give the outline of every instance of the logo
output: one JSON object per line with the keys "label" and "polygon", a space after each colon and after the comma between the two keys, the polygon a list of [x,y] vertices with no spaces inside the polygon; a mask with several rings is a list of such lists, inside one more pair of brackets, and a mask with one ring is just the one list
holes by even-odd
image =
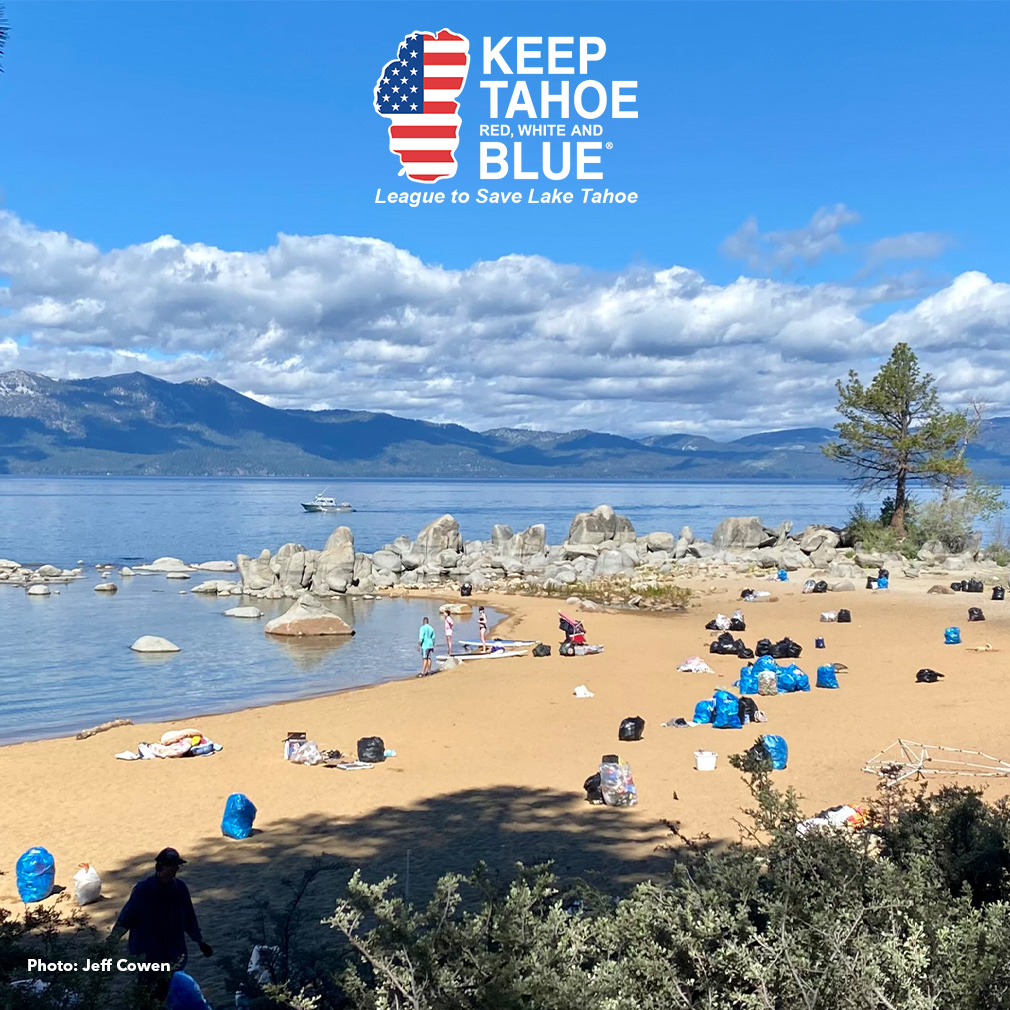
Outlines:
{"label": "logo", "polygon": [[400,159],[400,174],[416,182],[431,183],[455,176],[458,167],[454,156],[458,146],[461,121],[457,99],[465,84],[469,67],[469,40],[465,37],[444,28],[436,34],[416,31],[405,38],[398,48],[397,57],[384,67],[374,91],[374,110],[389,121],[389,150]]}

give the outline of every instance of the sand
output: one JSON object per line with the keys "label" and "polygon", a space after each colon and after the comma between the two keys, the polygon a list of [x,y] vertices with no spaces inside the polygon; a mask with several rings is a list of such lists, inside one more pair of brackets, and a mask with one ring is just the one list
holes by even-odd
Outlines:
{"label": "sand", "polygon": [[[58,883],[69,889],[77,864],[89,860],[103,875],[105,900],[90,907],[97,924],[108,927],[137,880],[150,872],[153,854],[168,844],[180,849],[205,936],[221,952],[246,957],[250,941],[263,939],[255,904],[265,898],[279,908],[301,871],[323,865],[306,905],[305,931],[316,931],[354,865],[372,881],[395,873],[400,890],[420,899],[440,872],[469,870],[479,858],[506,872],[515,860],[554,859],[556,870],[617,887],[662,874],[670,862],[668,820],[688,835],[736,840],[748,792],[726,758],[749,747],[762,731],[783,735],[789,743],[789,766],[775,780],[798,790],[807,812],[872,796],[876,781],[860,770],[867,759],[900,737],[1010,757],[1001,716],[1010,647],[1010,606],[983,595],[926,595],[931,581],[896,579],[889,591],[803,596],[800,581],[759,584],[779,596],[777,603],[739,603],[739,589],[754,578],[695,583],[697,596],[686,613],[581,613],[591,641],[605,644],[604,655],[560,658],[556,600],[489,595],[472,598],[512,614],[496,633],[544,640],[553,646],[553,656],[476,662],[439,674],[326,697],[227,714],[119,728],[82,741],[63,739],[0,747],[0,904],[18,908],[13,864],[26,847],[43,844],[55,855]],[[846,663],[840,689],[757,699],[769,722],[737,731],[662,728],[675,715],[691,719],[695,702],[738,678],[740,660],[709,654],[706,620],[740,606],[747,620],[746,643],[789,635],[804,647],[798,663],[813,678],[819,662]],[[352,752],[359,737],[378,734],[398,755],[368,771],[349,772],[284,763],[282,739],[300,729],[325,748]],[[225,746],[213,758],[119,762],[112,755],[188,724]],[[581,783],[614,751],[631,763],[640,798],[636,808],[613,809],[586,804]],[[219,827],[226,797],[244,791],[257,805],[256,835],[242,842],[222,838]],[[195,955],[191,972],[221,998],[216,963]],[[644,740],[619,744],[618,723],[637,714],[646,720]],[[696,773],[692,752],[700,748],[719,752],[716,772]],[[713,675],[679,673],[678,663],[701,654],[717,672]],[[850,608],[851,625],[819,623],[821,610]],[[919,667],[931,667],[947,675],[936,685],[914,683]],[[944,646],[943,628],[961,626],[963,646]],[[1010,793],[1010,779],[988,784],[989,799]],[[968,623],[967,607],[982,606],[987,622]],[[584,682],[596,697],[577,700],[572,688]],[[975,654],[968,647],[987,642],[995,651]],[[828,649],[815,652],[814,637],[825,637]],[[69,894],[48,899],[69,908]]]}

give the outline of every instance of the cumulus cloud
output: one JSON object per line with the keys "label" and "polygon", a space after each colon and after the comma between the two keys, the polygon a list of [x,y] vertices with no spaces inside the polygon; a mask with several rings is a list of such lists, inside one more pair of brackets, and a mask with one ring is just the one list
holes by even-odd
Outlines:
{"label": "cumulus cloud", "polygon": [[[108,252],[60,232],[40,230],[9,212],[0,212],[0,369],[22,368],[66,378],[139,370],[175,381],[208,375],[273,407],[374,409],[477,428],[520,426],[557,430],[592,428],[633,435],[681,431],[733,436],[757,430],[835,422],[833,382],[851,367],[870,376],[898,339],[913,344],[952,405],[972,396],[1010,410],[1010,287],[977,273],[965,273],[907,309],[910,288],[896,282],[803,285],[779,279],[743,277],[722,286],[683,266],[642,267],[604,274],[538,257],[512,255],[450,271],[376,238],[281,235],[266,251],[229,251],[165,237]],[[808,229],[757,236],[783,262],[807,261],[829,251],[852,214],[841,206],[817,214]],[[866,310],[874,306],[874,320],[899,298],[907,303],[878,323],[866,321]]]}

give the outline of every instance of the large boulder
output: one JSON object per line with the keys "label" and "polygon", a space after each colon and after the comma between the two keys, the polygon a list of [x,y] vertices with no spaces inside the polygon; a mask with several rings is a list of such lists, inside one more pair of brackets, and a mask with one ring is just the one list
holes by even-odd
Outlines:
{"label": "large boulder", "polygon": [[800,534],[799,545],[801,550],[808,554],[812,554],[819,549],[826,546],[833,549],[839,547],[840,537],[835,531],[821,527],[809,526]]}
{"label": "large boulder", "polygon": [[224,611],[224,616],[249,619],[255,619],[263,616],[263,611],[254,606],[238,606]]}
{"label": "large boulder", "polygon": [[809,554],[809,561],[814,567],[821,568],[825,568],[831,565],[834,561],[838,550],[825,544],[822,544]]}
{"label": "large boulder", "polygon": [[181,651],[179,647],[166,639],[158,636],[144,635],[137,639],[130,647],[133,651],[145,653],[172,653]]}
{"label": "large boulder", "polygon": [[421,554],[426,560],[436,557],[444,551],[451,551],[456,554],[462,554],[463,543],[458,523],[450,514],[444,514],[423,528],[411,547],[412,552]]}
{"label": "large boulder", "polygon": [[711,543],[716,549],[738,548],[751,549],[764,545],[768,538],[760,517],[730,517],[720,522],[713,532]]}
{"label": "large boulder", "polygon": [[270,567],[277,581],[282,588],[292,587],[303,588],[305,584],[305,571],[308,551],[305,547],[296,543],[285,543],[271,559]]}
{"label": "large boulder", "polygon": [[177,558],[167,556],[158,558],[147,565],[139,566],[148,570],[161,571],[167,572],[172,571],[188,570],[189,566],[183,561]]}
{"label": "large boulder", "polygon": [[[501,554],[523,561],[544,553],[546,549],[546,527],[542,524],[536,524],[522,531],[511,536],[501,544],[499,549]],[[492,532],[492,540],[494,540],[494,531],[503,528],[496,526]],[[506,531],[510,527],[504,527]]]}
{"label": "large boulder", "polygon": [[265,624],[264,633],[281,636],[300,636],[353,635],[353,631],[341,618],[331,612],[318,598],[305,592],[286,613]]}
{"label": "large boulder", "polygon": [[925,542],[917,553],[917,558],[922,561],[929,563],[942,563],[947,557],[949,553],[944,544],[941,541],[933,539]]}
{"label": "large boulder", "polygon": [[596,561],[593,571],[595,577],[607,577],[621,574],[632,570],[634,566],[625,553],[619,550],[609,550],[601,553]]}
{"label": "large boulder", "polygon": [[219,561],[210,561],[196,564],[192,566],[199,570],[205,571],[226,572],[232,572],[236,571],[236,563],[226,560]]}
{"label": "large boulder", "polygon": [[505,550],[505,545],[511,541],[514,535],[511,527],[504,524],[495,524],[492,528],[490,541],[492,549],[495,553],[503,553]]}
{"label": "large boulder", "polygon": [[676,544],[676,540],[671,532],[652,532],[639,540],[640,543],[644,540],[645,545],[648,552],[656,552],[660,551],[673,552]]}
{"label": "large boulder", "polygon": [[207,580],[192,588],[189,592],[199,594],[216,594],[221,593],[222,589],[230,591],[233,584],[227,580]]}
{"label": "large boulder", "polygon": [[254,559],[242,554],[237,555],[237,564],[242,580],[243,588],[250,591],[259,591],[268,589],[274,584],[274,574],[270,566],[271,556],[269,550],[264,549],[258,557]]}
{"label": "large boulder", "polygon": [[393,573],[398,574],[404,570],[404,566],[400,555],[392,551],[386,550],[381,550],[374,553],[371,557],[372,566],[374,571],[387,571]]}
{"label": "large boulder", "polygon": [[634,528],[627,517],[618,515],[611,506],[605,504],[596,507],[592,512],[576,514],[572,522],[567,540],[568,544],[590,544],[599,545],[606,541],[614,541],[618,544],[632,542],[636,539]]}
{"label": "large boulder", "polygon": [[323,549],[315,559],[310,586],[313,594],[325,596],[335,592],[340,593],[345,592],[353,577],[355,562],[354,540],[352,531],[347,526],[339,526],[329,537]]}

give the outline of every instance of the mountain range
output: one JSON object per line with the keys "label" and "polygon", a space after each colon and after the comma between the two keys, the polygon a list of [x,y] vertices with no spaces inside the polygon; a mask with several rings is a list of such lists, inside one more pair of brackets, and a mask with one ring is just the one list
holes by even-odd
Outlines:
{"label": "mountain range", "polygon": [[[455,424],[438,424],[367,411],[278,409],[267,406],[206,377],[174,384],[139,372],[91,379],[62,380],[20,370],[0,373],[0,473],[23,474],[336,477],[343,476],[516,478],[742,480],[829,480],[845,476],[844,468],[824,457],[819,448],[835,434],[828,428],[803,428],[754,434],[725,443],[697,435],[675,434],[636,439],[586,430],[555,432],[505,428],[477,432]],[[969,453],[975,470],[993,478],[1010,481],[1010,417],[988,420],[983,436]]]}

